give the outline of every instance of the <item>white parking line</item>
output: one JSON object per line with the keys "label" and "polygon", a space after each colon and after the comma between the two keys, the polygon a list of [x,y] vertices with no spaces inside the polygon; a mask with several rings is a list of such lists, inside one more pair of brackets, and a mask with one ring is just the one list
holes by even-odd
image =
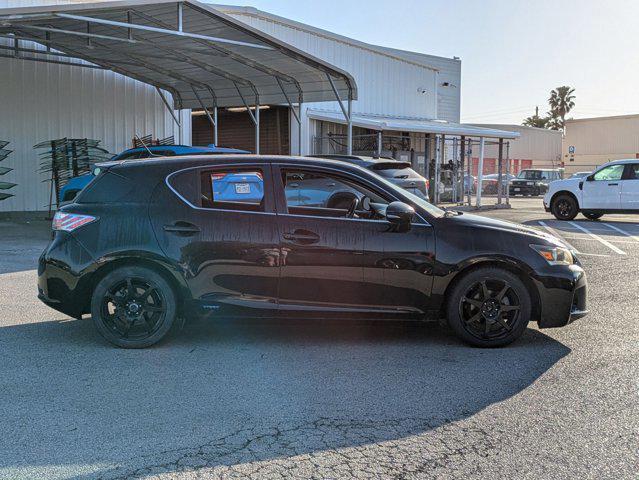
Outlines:
{"label": "white parking line", "polygon": [[632,238],[635,242],[639,242],[639,237],[638,237],[615,226],[610,224],[605,223],[604,225],[628,237]]}
{"label": "white parking line", "polygon": [[626,255],[626,253],[611,243],[597,235],[591,232],[577,223],[571,221],[570,224],[587,234],[591,237],[595,239],[615,252],[621,255]]}
{"label": "white parking line", "polygon": [[577,254],[581,254],[582,253],[569,243],[554,229],[548,225],[543,221],[538,221],[538,223],[550,233],[554,236],[562,240],[572,248]]}

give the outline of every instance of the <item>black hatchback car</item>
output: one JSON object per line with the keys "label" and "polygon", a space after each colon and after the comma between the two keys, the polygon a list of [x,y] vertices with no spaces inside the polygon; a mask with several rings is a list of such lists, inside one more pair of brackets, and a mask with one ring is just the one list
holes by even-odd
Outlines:
{"label": "black hatchback car", "polygon": [[[99,166],[94,179],[71,204],[64,206],[54,217],[52,239],[39,260],[39,298],[48,305],[75,318],[89,312],[100,334],[119,347],[138,348],[152,345],[165,336],[178,317],[185,318],[199,312],[222,317],[269,317],[445,320],[466,343],[487,347],[505,345],[520,336],[531,320],[543,327],[560,327],[586,314],[586,277],[573,252],[555,238],[520,225],[439,209],[365,168],[340,161],[306,158],[237,155],[112,162]],[[299,202],[299,198],[313,197],[312,186],[329,181],[361,192],[345,209]]]}

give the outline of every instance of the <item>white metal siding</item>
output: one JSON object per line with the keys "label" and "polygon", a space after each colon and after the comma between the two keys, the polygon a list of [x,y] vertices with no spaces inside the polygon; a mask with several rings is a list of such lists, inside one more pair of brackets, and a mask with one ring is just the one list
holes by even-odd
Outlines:
{"label": "white metal siding", "polygon": [[175,135],[177,141],[177,130],[156,91],[152,87],[112,72],[0,58],[0,138],[11,142],[8,148],[15,151],[1,164],[16,169],[1,178],[19,184],[10,191],[15,197],[0,202],[0,211],[26,211],[43,210],[48,203],[49,194],[48,183],[41,183],[46,177],[34,174],[39,167],[38,151],[31,148],[37,143],[47,140],[66,137],[99,139],[110,152],[116,153],[130,147],[134,135],[153,134],[158,137]]}
{"label": "white metal siding", "polygon": [[[225,12],[237,19],[349,72],[355,78],[358,88],[358,98],[353,107],[354,112],[361,113],[429,118],[437,118],[437,74],[433,69],[359,47],[347,43],[289,26],[283,23],[255,16],[239,13],[231,10]],[[339,111],[337,103],[328,102],[312,105],[316,108]],[[419,93],[418,89],[426,90],[425,94]]]}
{"label": "white metal siding", "polygon": [[[435,68],[439,71],[437,97],[437,105],[438,119],[456,123],[460,123],[461,73],[461,60],[454,58],[448,58],[387,48],[379,47],[393,54],[414,62],[431,66]],[[449,83],[445,87],[444,83]]]}

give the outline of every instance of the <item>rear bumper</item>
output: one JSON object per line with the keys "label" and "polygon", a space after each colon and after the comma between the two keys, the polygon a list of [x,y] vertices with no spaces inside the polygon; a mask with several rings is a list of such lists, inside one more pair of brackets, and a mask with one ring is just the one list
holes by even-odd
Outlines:
{"label": "rear bumper", "polygon": [[551,328],[564,326],[588,314],[587,303],[587,280],[584,270],[578,265],[571,265],[562,270],[560,274],[549,277],[539,277],[535,279],[540,297],[541,310],[538,322],[540,328]]}
{"label": "rear bumper", "polygon": [[77,266],[89,264],[92,260],[88,252],[68,233],[58,233],[39,258],[38,267],[38,298],[47,305],[69,316],[77,318],[86,312],[88,306],[86,293],[82,285],[82,274],[76,270]]}

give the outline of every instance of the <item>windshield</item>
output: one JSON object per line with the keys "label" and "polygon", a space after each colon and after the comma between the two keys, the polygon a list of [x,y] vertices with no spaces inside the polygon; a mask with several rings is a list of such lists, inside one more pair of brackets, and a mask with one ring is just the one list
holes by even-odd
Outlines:
{"label": "windshield", "polygon": [[523,170],[518,174],[517,178],[521,179],[532,180],[549,180],[558,178],[558,175],[555,175],[555,172],[539,170]]}

